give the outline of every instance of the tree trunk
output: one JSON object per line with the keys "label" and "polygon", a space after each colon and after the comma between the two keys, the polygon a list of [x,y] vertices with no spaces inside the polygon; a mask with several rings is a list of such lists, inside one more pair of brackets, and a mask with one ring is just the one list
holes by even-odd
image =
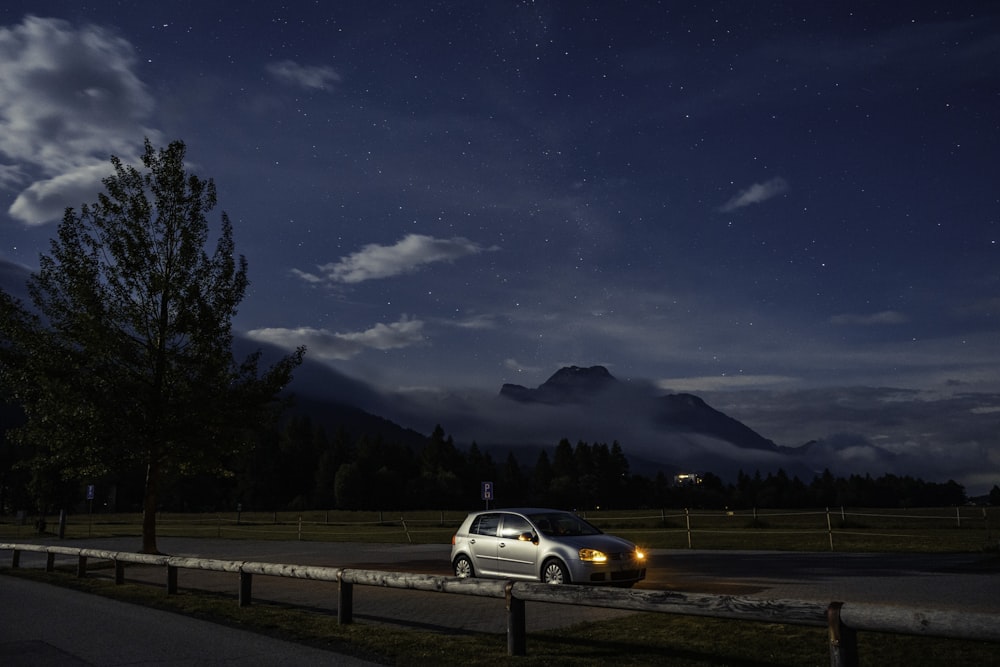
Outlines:
{"label": "tree trunk", "polygon": [[151,554],[158,554],[156,534],[156,514],[158,502],[159,470],[159,462],[152,456],[147,465],[147,472],[144,491],[143,506],[142,539],[142,553]]}

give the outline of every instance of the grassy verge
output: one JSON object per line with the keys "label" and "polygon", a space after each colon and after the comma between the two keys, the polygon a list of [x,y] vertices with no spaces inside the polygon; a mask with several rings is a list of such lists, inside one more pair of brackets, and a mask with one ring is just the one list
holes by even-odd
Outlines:
{"label": "grassy verge", "polygon": [[[1000,547],[1000,507],[963,507],[959,508],[797,510],[783,511],[636,510],[583,512],[598,527],[631,540],[646,548],[674,548],[869,552],[890,551],[949,552],[997,551]],[[178,514],[160,513],[157,526],[159,536],[267,540],[340,541],[374,543],[449,543],[466,512],[447,511],[393,512],[332,511]],[[141,535],[141,517],[137,514],[70,515],[66,528],[66,539]],[[23,525],[0,523],[0,541],[37,538],[32,520]],[[58,517],[46,517],[49,536],[58,529]]]}
{"label": "grassy verge", "polygon": [[[529,633],[526,658],[507,658],[505,636],[479,633],[436,633],[363,623],[341,626],[330,612],[272,603],[259,603],[240,609],[233,596],[187,591],[167,597],[159,587],[130,583],[116,586],[106,578],[90,577],[79,580],[72,571],[45,572],[20,568],[2,573],[59,585],[136,604],[180,613],[387,664],[460,666],[508,664],[583,665],[631,665],[664,664],[685,666],[732,665],[821,665],[829,663],[826,630],[819,628],[644,613],[552,631]],[[889,635],[878,633],[860,633],[859,650],[862,665],[964,664],[971,665],[995,664],[997,646],[991,643]]]}

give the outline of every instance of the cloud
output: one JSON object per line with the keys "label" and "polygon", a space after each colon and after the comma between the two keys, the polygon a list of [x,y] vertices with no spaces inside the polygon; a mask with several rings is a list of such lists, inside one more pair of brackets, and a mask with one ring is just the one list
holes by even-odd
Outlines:
{"label": "cloud", "polygon": [[909,318],[904,314],[897,311],[888,310],[870,314],[842,314],[836,315],[830,318],[830,323],[837,325],[849,325],[870,326],[902,324],[908,322]]}
{"label": "cloud", "polygon": [[719,209],[723,212],[728,212],[754,204],[758,204],[763,202],[787,191],[790,186],[784,178],[777,177],[762,183],[755,183],[731,199]]}
{"label": "cloud", "polygon": [[301,65],[291,60],[284,60],[277,62],[271,63],[266,66],[266,71],[277,80],[283,83],[307,89],[331,90],[333,84],[338,83],[343,79],[335,70],[329,67]]}
{"label": "cloud", "polygon": [[411,233],[392,246],[373,244],[367,245],[357,252],[342,258],[337,262],[319,266],[322,276],[293,269],[293,274],[308,282],[357,283],[372,279],[390,277],[415,271],[424,265],[442,261],[452,261],[496,248],[487,248],[461,237],[442,239]]}
{"label": "cloud", "polygon": [[453,326],[460,329],[477,330],[488,330],[495,329],[497,325],[495,315],[487,314],[477,314],[468,316],[460,320],[442,320],[442,324]]}
{"label": "cloud", "polygon": [[109,154],[134,154],[144,135],[156,141],[158,133],[142,125],[153,109],[154,101],[134,71],[136,58],[132,44],[99,26],[74,27],[66,21],[28,16],[17,26],[0,28],[0,161],[0,185],[10,188],[28,184],[9,211],[12,217],[32,226],[59,219],[66,206],[80,204],[81,188],[95,184],[98,163],[107,171]]}
{"label": "cloud", "polygon": [[751,388],[766,388],[787,385],[792,385],[799,381],[797,377],[781,375],[765,375],[734,374],[713,376],[674,378],[658,380],[655,385],[664,391],[679,392],[713,391],[730,389]]}
{"label": "cloud", "polygon": [[294,349],[304,344],[307,348],[310,356],[328,360],[345,360],[353,358],[365,351],[371,349],[382,351],[409,347],[424,343],[423,321],[403,316],[399,321],[388,324],[379,323],[368,329],[360,332],[336,333],[328,330],[308,327],[296,328],[263,328],[250,331],[246,335],[255,341],[272,344],[285,349]]}
{"label": "cloud", "polygon": [[50,179],[37,181],[19,194],[9,209],[10,216],[30,224],[39,224],[61,218],[67,205],[71,205],[92,199],[96,193],[102,190],[102,179],[111,174],[112,168],[109,163],[99,163],[94,165],[84,166]]}

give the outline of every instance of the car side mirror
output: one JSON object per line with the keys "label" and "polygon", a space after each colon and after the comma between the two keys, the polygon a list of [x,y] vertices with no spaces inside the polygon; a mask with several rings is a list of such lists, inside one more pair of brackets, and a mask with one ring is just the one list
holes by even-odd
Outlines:
{"label": "car side mirror", "polygon": [[535,535],[531,532],[524,532],[519,535],[518,538],[519,541],[526,541],[535,542],[537,539]]}

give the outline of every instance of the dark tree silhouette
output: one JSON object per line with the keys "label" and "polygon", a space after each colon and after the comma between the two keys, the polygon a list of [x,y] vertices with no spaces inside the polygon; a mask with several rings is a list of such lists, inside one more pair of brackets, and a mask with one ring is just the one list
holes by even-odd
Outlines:
{"label": "dark tree silhouette", "polygon": [[305,354],[302,348],[260,374],[258,352],[237,363],[232,354],[231,320],[248,287],[247,262],[235,255],[231,223],[224,212],[213,254],[206,253],[210,227],[206,216],[216,205],[215,183],[185,172],[185,145],[178,140],[156,151],[147,139],[139,170],[112,156],[113,171],[96,203],[67,211],[37,273],[28,282],[33,311],[5,293],[0,294],[0,340],[7,351],[0,384],[9,398],[24,408],[28,422],[11,435],[19,443],[37,447],[36,465],[65,477],[88,478],[113,470],[141,469],[145,472],[142,551],[156,553],[156,512],[164,477],[214,471],[236,451],[249,445],[249,430],[263,419]]}

